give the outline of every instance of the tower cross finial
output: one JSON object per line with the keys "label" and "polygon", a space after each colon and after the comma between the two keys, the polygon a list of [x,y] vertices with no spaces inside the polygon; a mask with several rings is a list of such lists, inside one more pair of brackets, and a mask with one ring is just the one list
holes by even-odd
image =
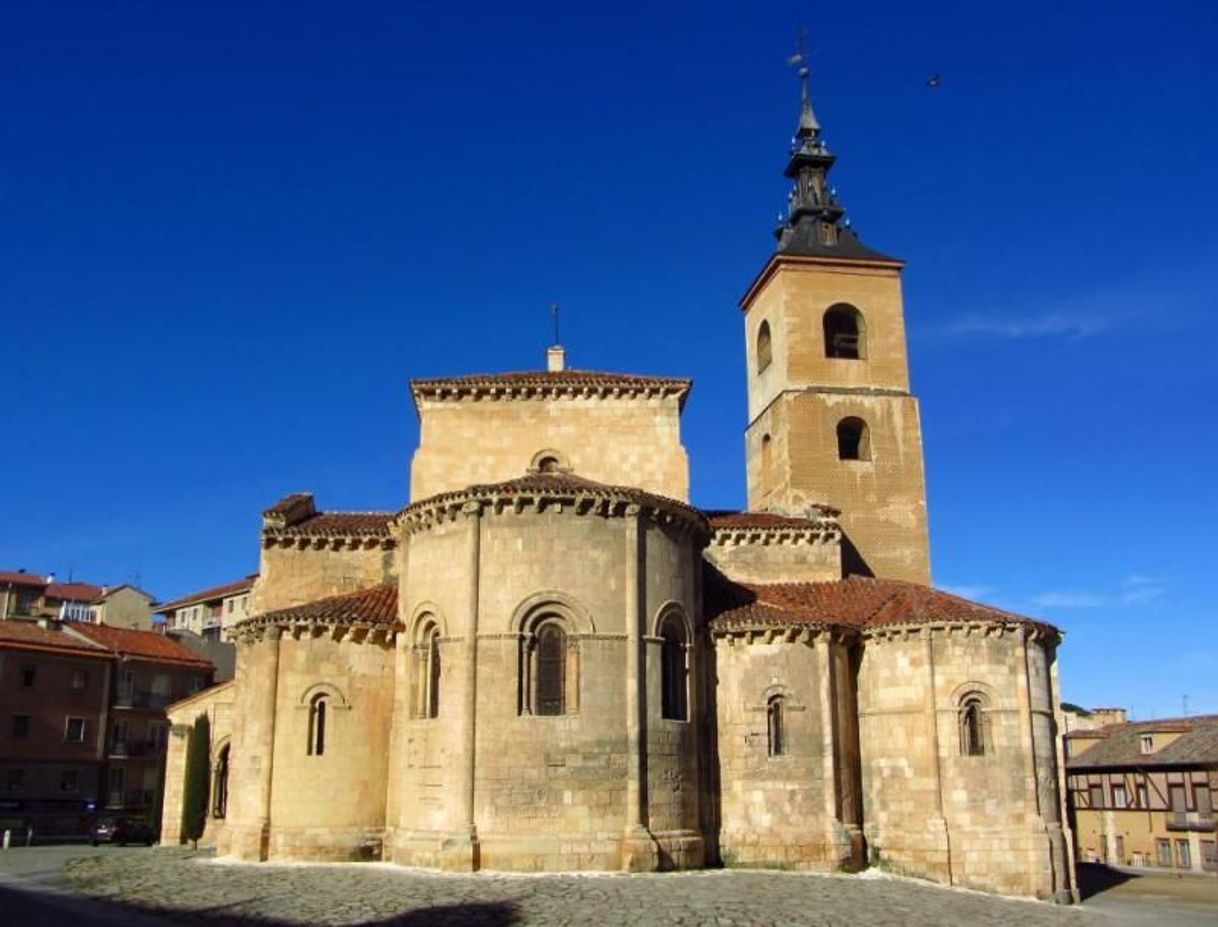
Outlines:
{"label": "tower cross finial", "polygon": [[809,85],[810,70],[809,63],[809,55],[806,49],[806,29],[802,26],[797,30],[796,53],[787,57],[786,63],[797,68],[796,73],[801,83],[801,107],[797,133],[797,137],[802,139],[811,138],[815,139],[819,135],[820,127],[812,109]]}
{"label": "tower cross finial", "polygon": [[561,344],[559,323],[559,318],[560,308],[558,303],[552,303],[549,308],[553,321],[554,337],[553,344],[557,346]]}

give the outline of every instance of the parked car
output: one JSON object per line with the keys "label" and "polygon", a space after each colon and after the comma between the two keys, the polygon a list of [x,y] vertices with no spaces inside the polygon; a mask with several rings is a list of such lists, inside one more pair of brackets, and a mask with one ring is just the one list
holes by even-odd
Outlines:
{"label": "parked car", "polygon": [[145,822],[136,818],[106,817],[98,820],[92,830],[91,837],[92,845],[96,846],[102,843],[125,845],[129,843],[141,843],[151,846],[154,841],[154,837],[151,827]]}

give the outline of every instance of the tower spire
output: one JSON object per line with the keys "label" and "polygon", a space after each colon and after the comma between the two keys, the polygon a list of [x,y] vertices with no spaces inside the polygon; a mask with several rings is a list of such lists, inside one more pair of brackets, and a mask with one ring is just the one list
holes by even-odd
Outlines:
{"label": "tower spire", "polygon": [[805,47],[805,34],[802,28],[798,34],[796,53],[787,58],[788,65],[796,66],[801,88],[800,113],[787,167],[784,173],[792,182],[786,217],[781,217],[774,233],[779,243],[778,252],[790,254],[869,258],[886,257],[863,245],[851,227],[834,189],[828,183],[827,176],[836,159],[821,137],[821,127],[812,106],[808,57]]}

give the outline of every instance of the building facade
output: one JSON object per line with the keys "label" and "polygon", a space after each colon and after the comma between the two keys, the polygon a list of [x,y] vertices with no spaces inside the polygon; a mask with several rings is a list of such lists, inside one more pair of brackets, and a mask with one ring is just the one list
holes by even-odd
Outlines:
{"label": "building facade", "polygon": [[[872,865],[957,885],[1066,901],[1074,896],[1071,844],[1064,818],[1055,628],[931,589],[920,427],[907,376],[899,261],[867,248],[850,229],[826,176],[834,160],[820,137],[806,85],[789,170],[793,191],[776,250],[742,299],[748,379],[748,511],[707,513],[692,506],[679,421],[692,384],[680,378],[567,370],[561,347],[551,348],[544,371],[416,379],[410,389],[421,422],[408,503],[399,510],[350,513],[318,511],[309,493],[287,495],[263,514],[260,567],[247,618],[231,630],[239,650],[234,682],[172,707],[168,794],[180,795],[187,731],[200,713],[212,716],[213,798],[209,834],[222,852],[244,859],[382,859],[454,870],[660,870],[713,864],[849,871]],[[163,834],[173,840],[181,812],[167,802]]]}
{"label": "building facade", "polygon": [[57,583],[54,574],[44,577],[19,571],[0,571],[0,620],[11,618],[42,618],[145,630],[152,627],[152,607],[155,601],[151,595],[132,585],[102,586],[80,582]]}
{"label": "building facade", "polygon": [[166,603],[158,609],[166,629],[187,631],[212,640],[229,640],[229,629],[249,616],[249,597],[258,574],[254,573],[235,581],[182,596]]}
{"label": "building facade", "polygon": [[212,664],[175,642],[151,632],[51,619],[21,620],[0,621],[0,830],[11,829],[20,837],[30,830],[37,840],[83,836],[96,814],[117,813],[139,816],[155,824],[160,820],[165,758],[169,727],[164,708],[210,683]]}
{"label": "building facade", "polygon": [[1079,860],[1126,867],[1152,867],[1218,874],[1218,822],[1213,811],[1218,803],[1218,715],[1117,723],[1090,729],[1077,729],[1066,736],[1069,805]]}

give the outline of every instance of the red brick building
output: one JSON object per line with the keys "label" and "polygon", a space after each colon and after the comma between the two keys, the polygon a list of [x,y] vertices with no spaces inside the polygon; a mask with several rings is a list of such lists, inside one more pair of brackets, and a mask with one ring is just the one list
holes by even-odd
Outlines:
{"label": "red brick building", "polygon": [[163,708],[211,683],[213,664],[180,644],[155,633],[94,625],[9,619],[0,622],[0,829],[14,829],[20,841],[31,825],[37,839],[85,835],[92,816],[111,810],[159,822],[168,723]]}

